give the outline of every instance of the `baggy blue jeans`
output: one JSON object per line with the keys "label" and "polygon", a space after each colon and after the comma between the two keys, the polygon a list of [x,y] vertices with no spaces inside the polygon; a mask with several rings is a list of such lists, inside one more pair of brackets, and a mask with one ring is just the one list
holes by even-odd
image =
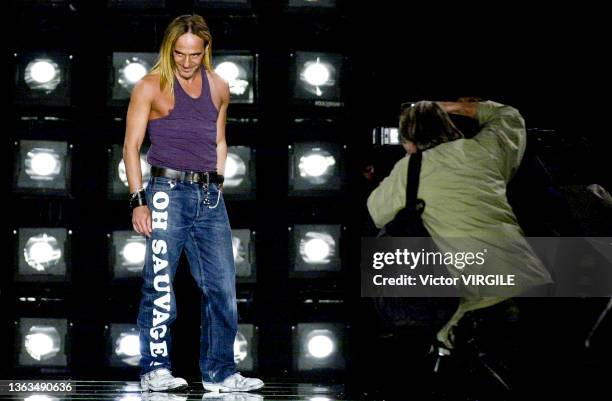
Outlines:
{"label": "baggy blue jeans", "polygon": [[177,316],[176,303],[172,284],[183,248],[186,252],[192,275],[201,291],[201,330],[199,363],[203,381],[219,382],[236,372],[233,347],[237,329],[237,318],[235,280],[235,268],[233,256],[231,231],[223,198],[216,184],[207,185],[178,181],[163,177],[151,177],[146,192],[147,202],[152,214],[152,236],[145,241],[147,245],[143,275],[142,295],[138,319],[138,326],[140,331],[141,375],[160,368],[171,369],[170,357],[171,351],[171,325]]}

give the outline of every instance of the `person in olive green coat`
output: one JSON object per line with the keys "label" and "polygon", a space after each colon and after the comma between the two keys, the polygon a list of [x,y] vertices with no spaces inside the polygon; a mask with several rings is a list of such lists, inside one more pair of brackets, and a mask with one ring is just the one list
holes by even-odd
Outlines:
{"label": "person in olive green coat", "polygon": [[[518,168],[525,151],[526,135],[524,120],[515,108],[493,102],[437,102],[421,101],[404,110],[400,117],[400,133],[407,155],[398,161],[391,172],[370,195],[367,201],[368,210],[377,227],[383,227],[404,207],[407,181],[407,166],[411,152],[422,151],[422,165],[417,197],[426,203],[422,218],[425,226],[441,252],[479,251],[487,249],[486,263],[478,267],[480,275],[513,275],[517,285],[500,291],[498,287],[464,285],[459,289],[462,297],[457,310],[450,320],[437,334],[437,339],[449,348],[453,348],[453,328],[467,311],[483,308],[496,304],[510,297],[552,282],[550,275],[526,240],[506,196],[506,186]],[[449,112],[477,119],[480,126],[478,135],[466,140],[450,119]],[[458,277],[467,273],[467,269],[446,264],[451,275]]]}

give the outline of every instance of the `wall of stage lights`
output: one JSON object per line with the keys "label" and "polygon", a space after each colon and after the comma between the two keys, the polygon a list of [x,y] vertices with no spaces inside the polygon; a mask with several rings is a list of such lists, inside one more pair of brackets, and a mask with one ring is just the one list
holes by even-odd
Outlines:
{"label": "wall of stage lights", "polygon": [[[70,161],[71,145],[65,142],[49,141],[29,141],[23,140],[17,143],[17,178],[15,189],[20,192],[63,194],[67,196],[70,192]],[[56,105],[70,105],[70,73],[73,57],[69,55],[31,54],[16,54],[17,68],[15,87],[15,102],[19,104]],[[306,191],[341,191],[343,151],[333,144],[295,143],[290,149],[292,163],[290,167],[290,192],[307,195]],[[297,102],[336,107],[342,105],[339,78],[343,60],[340,56],[301,52],[293,56],[295,71],[292,88],[292,98]],[[232,102],[239,104],[255,104],[257,97],[257,84],[256,55],[239,52],[221,52],[215,59],[214,69],[229,82]],[[113,53],[108,105],[127,105],[133,87],[155,63],[156,55],[151,53],[118,53]],[[227,163],[225,188],[230,195],[254,196],[255,188],[255,161],[253,155],[254,150],[246,146],[235,146],[230,149]],[[125,196],[127,186],[120,148],[115,147],[109,151],[111,163],[118,163],[116,174],[119,180],[110,184],[111,196]],[[143,169],[148,173],[143,153]]]}
{"label": "wall of stage lights", "polygon": [[[38,368],[54,368],[58,371],[67,371],[71,363],[71,345],[73,341],[73,325],[68,319],[54,318],[32,318],[24,317],[15,322],[17,337],[16,359],[15,364],[17,368],[33,369]],[[345,366],[346,354],[343,339],[345,335],[345,328],[342,324],[332,323],[300,323],[292,327],[292,367],[294,372],[305,372],[343,370]],[[140,343],[137,325],[118,323],[111,323],[104,326],[105,344],[105,365],[111,369],[137,371],[140,359]],[[258,327],[251,324],[239,324],[238,331],[234,344],[234,360],[239,370],[245,372],[255,372],[258,367]]]}
{"label": "wall of stage lights", "polygon": [[[58,199],[74,197],[72,172],[81,167],[74,164],[75,143],[51,135],[43,139],[17,139],[13,141],[14,155],[12,188],[17,197],[41,199]],[[24,51],[13,54],[15,67],[13,101],[18,111],[36,109],[37,113],[75,106],[73,68],[82,61],[70,53],[59,51]],[[14,228],[15,262],[12,278],[16,284],[73,283],[73,232],[68,228],[42,223],[38,226],[18,227]],[[288,55],[290,67],[287,79],[288,99],[298,110],[340,111],[344,106],[343,77],[346,62],[342,55],[324,52],[298,51]],[[336,196],[344,190],[346,145],[326,141],[288,142],[288,194],[292,197],[315,197]],[[40,318],[25,316],[15,320],[16,368],[57,368],[69,371],[72,362],[71,345],[77,335],[70,317]],[[292,224],[289,228],[288,278],[305,279],[332,276],[342,270],[340,243],[344,229],[341,224]],[[308,321],[291,326],[292,366],[295,372],[343,370],[345,366],[345,325],[338,323]],[[260,55],[248,50],[221,50],[213,55],[213,69],[229,83],[232,103],[256,116],[259,101]],[[125,110],[134,86],[157,62],[157,53],[116,51],[107,56],[108,75],[106,103],[110,110]],[[135,284],[139,282],[145,255],[145,238],[130,230],[112,230],[106,233],[109,285]],[[240,143],[229,146],[225,172],[225,195],[228,200],[253,201],[257,196],[257,148],[251,143]],[[104,326],[106,367],[121,369],[137,369],[140,356],[138,330],[135,325],[109,321]],[[257,284],[257,232],[251,228],[232,229],[232,243],[238,284]],[[121,145],[117,143],[106,147],[106,198],[110,201],[125,201],[129,191]],[[235,360],[240,371],[252,372],[258,369],[258,326],[241,322],[234,346]],[[286,10],[299,12],[313,8],[331,9],[336,6],[333,0],[287,0]],[[111,1],[107,3],[110,8],[166,7],[164,1]],[[195,7],[211,6],[249,8],[251,1],[217,1],[195,0]],[[150,178],[150,167],[146,159],[147,145],[140,151],[144,186]],[[19,302],[26,305],[38,298],[20,297]]]}
{"label": "wall of stage lights", "polygon": [[[17,238],[18,268],[15,273],[15,282],[65,282],[70,280],[71,256],[70,247],[72,232],[66,229],[50,228],[24,228],[13,232]],[[69,369],[71,360],[72,323],[68,319],[54,318],[43,319],[24,317],[16,321],[16,368],[39,368],[52,367]],[[345,366],[345,327],[340,323],[312,323],[299,323],[292,327],[293,372],[312,372],[332,370],[343,370]],[[290,228],[292,242],[290,277],[299,278],[312,278],[336,272],[340,269],[339,246],[341,231],[340,225],[296,225]],[[112,282],[125,283],[140,277],[145,254],[145,238],[130,231],[115,231],[108,234],[109,254]],[[140,357],[137,325],[118,322],[105,324],[106,351],[105,358],[107,368],[137,369]],[[238,283],[255,282],[255,275],[253,231],[246,229],[236,229],[231,231]],[[252,324],[240,324],[234,346],[235,360],[239,369],[243,371],[256,371],[258,367],[258,327]],[[21,302],[33,302],[37,299],[22,297]]]}

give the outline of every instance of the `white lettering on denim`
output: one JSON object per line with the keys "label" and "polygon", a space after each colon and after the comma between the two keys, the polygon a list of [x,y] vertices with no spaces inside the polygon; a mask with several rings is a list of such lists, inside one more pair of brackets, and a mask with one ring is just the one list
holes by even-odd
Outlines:
{"label": "white lettering on denim", "polygon": [[151,356],[155,357],[158,356],[168,356],[167,345],[165,341],[160,343],[150,342],[150,346]]}
{"label": "white lettering on denim", "polygon": [[[170,318],[171,304],[171,292],[170,277],[168,273],[162,274],[158,274],[168,266],[168,260],[155,255],[165,255],[168,251],[168,246],[165,240],[153,240],[151,244],[153,255],[152,255],[154,275],[153,286],[159,295],[154,301],[154,306],[152,314],[152,327],[149,332],[152,339],[157,340],[163,339],[168,331],[168,327],[164,323]],[[161,191],[155,193],[153,197],[152,224],[152,230],[167,230],[168,222],[168,214],[167,209],[169,205],[169,197],[167,193]],[[166,341],[160,342],[150,341],[150,352],[152,357],[164,357],[168,356],[168,350]],[[154,365],[159,365],[161,362],[155,362]]]}
{"label": "white lettering on denim", "polygon": [[[159,292],[170,292],[170,278],[168,274],[163,274],[165,275],[156,275],[154,278],[154,289]],[[165,283],[165,285],[161,284]]]}
{"label": "white lettering on denim", "polygon": [[154,255],[152,255],[153,260],[153,264],[154,272],[156,275],[161,270],[168,266],[168,262],[165,260],[161,259],[158,257]]}
{"label": "white lettering on denim", "polygon": [[169,293],[165,294],[165,295],[158,298],[154,301],[154,304],[159,308],[166,311],[167,312],[169,312],[171,308],[171,297]]}
{"label": "white lettering on denim", "polygon": [[150,331],[150,336],[157,340],[164,338],[167,330],[167,326],[166,325],[162,325],[160,326],[151,328]]}
{"label": "white lettering on denim", "polygon": [[153,240],[152,243],[152,249],[154,254],[157,255],[162,254],[166,254],[167,250],[167,246],[166,241],[162,240]]}
{"label": "white lettering on denim", "polygon": [[154,193],[153,202],[154,206],[156,209],[160,209],[162,210],[167,208],[169,204],[169,198],[168,194],[162,191],[161,191]]}
{"label": "white lettering on denim", "polygon": [[152,229],[158,229],[167,230],[167,226],[168,212],[158,212],[154,210],[153,212],[152,210]]}
{"label": "white lettering on denim", "polygon": [[155,327],[163,323],[168,320],[170,316],[169,313],[162,312],[157,309],[153,309],[153,326]]}

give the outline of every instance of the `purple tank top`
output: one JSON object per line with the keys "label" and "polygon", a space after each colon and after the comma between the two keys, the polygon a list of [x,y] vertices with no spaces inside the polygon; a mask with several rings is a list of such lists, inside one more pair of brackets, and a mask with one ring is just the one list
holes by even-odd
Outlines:
{"label": "purple tank top", "polygon": [[202,75],[202,89],[200,95],[196,100],[189,96],[182,88],[176,77],[174,79],[174,94],[175,104],[173,109],[167,116],[149,121],[147,127],[151,143],[147,156],[148,164],[185,171],[216,171],[217,156],[216,151],[216,125],[218,112],[213,102],[206,73],[203,66],[200,70]]}

